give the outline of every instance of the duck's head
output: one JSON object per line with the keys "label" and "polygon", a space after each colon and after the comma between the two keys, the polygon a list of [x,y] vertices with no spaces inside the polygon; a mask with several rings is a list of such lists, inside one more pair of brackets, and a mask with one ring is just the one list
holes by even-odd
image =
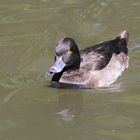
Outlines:
{"label": "duck's head", "polygon": [[48,72],[54,74],[53,79],[52,77],[52,81],[59,81],[59,80],[62,75],[64,71],[78,69],[80,66],[80,54],[77,46],[75,42],[72,38],[67,38],[69,37],[65,38],[64,38],[59,41],[55,48],[56,52],[54,65],[49,68]]}

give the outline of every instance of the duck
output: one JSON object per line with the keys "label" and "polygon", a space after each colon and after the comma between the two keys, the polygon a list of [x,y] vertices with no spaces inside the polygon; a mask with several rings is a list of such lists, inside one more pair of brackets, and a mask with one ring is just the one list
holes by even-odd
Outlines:
{"label": "duck", "polygon": [[48,69],[47,74],[48,72],[52,74],[53,74],[51,81],[52,88],[53,87],[58,87],[56,88],[67,87],[75,87],[94,88],[107,87],[111,85],[113,83],[121,76],[125,69],[129,68],[129,60],[127,44],[128,44],[129,34],[127,30],[125,30],[120,33],[114,39],[97,44],[80,50],[79,49],[74,39],[69,37],[65,37],[63,38],[56,44],[55,49],[55,53],[54,64]]}

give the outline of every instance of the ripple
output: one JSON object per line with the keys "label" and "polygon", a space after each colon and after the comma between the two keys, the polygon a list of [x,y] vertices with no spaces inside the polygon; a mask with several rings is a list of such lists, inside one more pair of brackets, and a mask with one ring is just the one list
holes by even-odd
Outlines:
{"label": "ripple", "polygon": [[101,93],[105,93],[106,91],[106,93],[111,92],[109,93],[113,92],[117,93],[115,92],[122,92],[124,89],[123,85],[123,81],[119,81],[115,83],[110,85],[109,87],[99,88],[96,89]]}
{"label": "ripple", "polygon": [[102,115],[104,116],[100,116],[95,118],[96,122],[97,123],[107,125],[124,126],[125,125],[126,126],[134,124],[134,120],[129,117],[123,116],[109,115]]}
{"label": "ripple", "polygon": [[0,130],[5,130],[15,128],[16,124],[9,120],[0,120]]}
{"label": "ripple", "polygon": [[131,51],[132,51],[136,49],[139,49],[140,48],[140,44],[137,44],[132,47],[128,49]]}

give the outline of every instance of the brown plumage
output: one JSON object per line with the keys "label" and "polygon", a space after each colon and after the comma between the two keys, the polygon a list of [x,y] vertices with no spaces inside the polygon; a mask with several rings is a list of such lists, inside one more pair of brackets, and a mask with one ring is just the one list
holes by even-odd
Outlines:
{"label": "brown plumage", "polygon": [[98,44],[94,46],[89,47],[79,51],[77,46],[74,40],[70,38],[65,38],[60,41],[56,47],[56,58],[58,58],[62,57],[62,62],[65,62],[64,63],[61,70],[60,67],[58,72],[57,73],[57,68],[53,66],[49,69],[49,72],[55,73],[52,79],[52,81],[60,82],[65,83],[77,85],[83,85],[89,87],[104,87],[108,86],[114,82],[116,81],[116,80],[128,66],[129,61],[127,45],[128,39],[128,33],[125,29],[125,31],[121,32],[115,39]]}

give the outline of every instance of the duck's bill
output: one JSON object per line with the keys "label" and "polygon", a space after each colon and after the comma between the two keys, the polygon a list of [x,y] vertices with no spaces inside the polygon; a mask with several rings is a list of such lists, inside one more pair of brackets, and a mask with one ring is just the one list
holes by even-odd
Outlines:
{"label": "duck's bill", "polygon": [[49,68],[48,72],[51,73],[57,73],[61,72],[66,65],[63,61],[62,59],[62,55],[60,58],[58,58],[53,66]]}

